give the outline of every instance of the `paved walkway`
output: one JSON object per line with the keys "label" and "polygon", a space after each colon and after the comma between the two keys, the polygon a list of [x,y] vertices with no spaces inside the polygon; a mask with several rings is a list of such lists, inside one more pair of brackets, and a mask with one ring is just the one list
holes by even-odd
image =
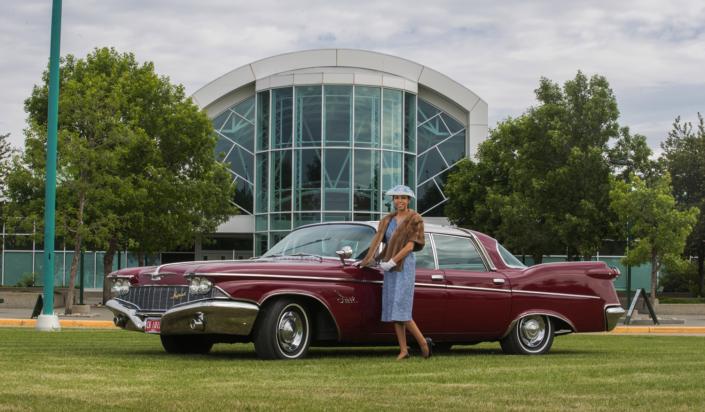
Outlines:
{"label": "paved walkway", "polygon": [[[89,314],[63,315],[64,308],[56,308],[55,311],[59,317],[59,321],[62,328],[116,328],[113,323],[113,315],[108,308],[92,306]],[[3,308],[0,304],[0,327],[4,326],[17,327],[36,327],[36,319],[31,319],[32,308]]]}
{"label": "paved walkway", "polygon": [[[694,335],[705,336],[705,315],[678,315],[664,321],[675,320],[683,323],[654,325],[648,322],[648,318],[641,315],[630,326],[619,325],[609,334],[657,334],[680,335]],[[113,323],[113,314],[105,307],[92,306],[89,314],[63,315],[63,308],[56,308],[62,328],[116,328]],[[36,319],[30,319],[32,309],[3,308],[0,304],[0,327],[36,327]]]}

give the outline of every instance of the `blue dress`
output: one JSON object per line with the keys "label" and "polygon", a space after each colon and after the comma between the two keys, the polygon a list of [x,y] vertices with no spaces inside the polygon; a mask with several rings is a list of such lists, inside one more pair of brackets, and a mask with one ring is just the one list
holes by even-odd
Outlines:
{"label": "blue dress", "polygon": [[[404,321],[412,320],[412,310],[415,276],[415,265],[416,261],[414,253],[412,252],[406,256],[401,272],[385,271],[382,295],[382,312],[381,319],[383,322]],[[392,218],[385,233],[384,242],[387,243],[397,227],[396,218]]]}

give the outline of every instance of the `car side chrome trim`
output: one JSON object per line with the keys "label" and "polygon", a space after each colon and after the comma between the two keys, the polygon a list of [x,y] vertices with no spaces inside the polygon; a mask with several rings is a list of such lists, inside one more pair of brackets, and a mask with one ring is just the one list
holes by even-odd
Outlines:
{"label": "car side chrome trim", "polygon": [[481,287],[467,286],[447,285],[448,290],[449,289],[472,290],[487,292],[511,293],[513,291],[510,289],[489,288]]}
{"label": "car side chrome trim", "polygon": [[446,288],[446,285],[438,284],[423,283],[417,282],[416,284],[415,282],[415,287],[419,287],[438,288]]}
{"label": "car side chrome trim", "polygon": [[339,278],[316,276],[287,275],[258,274],[246,273],[229,273],[207,272],[202,273],[198,272],[194,272],[194,275],[199,276],[207,276],[230,277],[257,277],[262,278],[285,279],[313,280],[316,281],[330,281],[353,282],[362,282],[358,280],[347,278]]}
{"label": "car side chrome trim", "polygon": [[597,299],[601,299],[599,296],[589,295],[572,294],[564,293],[553,292],[531,291],[513,289],[511,293],[522,294],[542,295],[546,296],[567,297],[574,298]]}
{"label": "car side chrome trim", "polygon": [[[364,283],[383,284],[383,281],[369,280],[361,280],[346,278],[339,278],[315,276],[287,275],[280,275],[241,273],[224,273],[210,272],[208,273],[194,273],[194,275],[203,276],[236,277],[253,277],[279,279],[290,279],[320,281],[330,281],[356,283]],[[508,289],[489,288],[469,286],[443,285],[417,282],[414,284],[421,287],[446,288],[453,289],[473,290],[504,293],[526,294],[537,295],[561,297],[595,299],[600,299],[600,297],[591,295],[570,294],[555,292],[529,291],[524,290]]]}
{"label": "car side chrome trim", "polygon": [[[586,295],[570,294],[554,292],[529,291],[519,290],[503,289],[468,286],[445,285],[445,287],[449,289],[472,290],[488,292],[511,293],[539,295],[547,296],[564,297],[577,298],[600,299],[598,296]],[[416,283],[416,285],[431,286],[439,287],[440,285],[425,284],[421,283]]]}

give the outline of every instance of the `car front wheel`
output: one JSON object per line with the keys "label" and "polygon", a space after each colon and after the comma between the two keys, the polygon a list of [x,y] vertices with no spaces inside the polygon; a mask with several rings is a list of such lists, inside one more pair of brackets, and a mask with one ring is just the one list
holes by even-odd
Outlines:
{"label": "car front wheel", "polygon": [[552,345],[554,337],[554,331],[553,324],[550,318],[544,315],[528,315],[521,318],[516,322],[511,331],[500,343],[503,351],[508,354],[517,354],[530,355],[543,354],[548,352]]}
{"label": "car front wheel", "polygon": [[308,310],[298,302],[287,299],[278,299],[264,308],[258,320],[254,338],[255,351],[260,358],[267,359],[296,359],[303,358],[306,354],[310,345],[311,329]]}

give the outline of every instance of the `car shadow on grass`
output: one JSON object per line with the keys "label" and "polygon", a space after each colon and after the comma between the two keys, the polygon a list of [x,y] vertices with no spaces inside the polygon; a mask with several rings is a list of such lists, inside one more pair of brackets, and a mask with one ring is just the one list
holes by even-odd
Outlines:
{"label": "car shadow on grass", "polygon": [[[170,354],[161,349],[138,349],[129,351],[131,357],[142,357],[152,359],[163,357],[164,358],[204,358],[230,360],[234,359],[251,360],[259,359],[251,344],[217,344],[209,354]],[[395,346],[388,347],[317,347],[311,348],[306,356],[307,359],[346,358],[383,358],[396,357],[398,350]],[[460,357],[487,356],[513,356],[504,354],[500,347],[484,347],[462,346],[447,350],[434,352],[432,356],[445,358]],[[582,355],[596,355],[602,351],[570,349],[552,349],[549,353],[543,356],[560,357]],[[410,351],[411,357],[421,357],[419,350],[412,347]]]}

